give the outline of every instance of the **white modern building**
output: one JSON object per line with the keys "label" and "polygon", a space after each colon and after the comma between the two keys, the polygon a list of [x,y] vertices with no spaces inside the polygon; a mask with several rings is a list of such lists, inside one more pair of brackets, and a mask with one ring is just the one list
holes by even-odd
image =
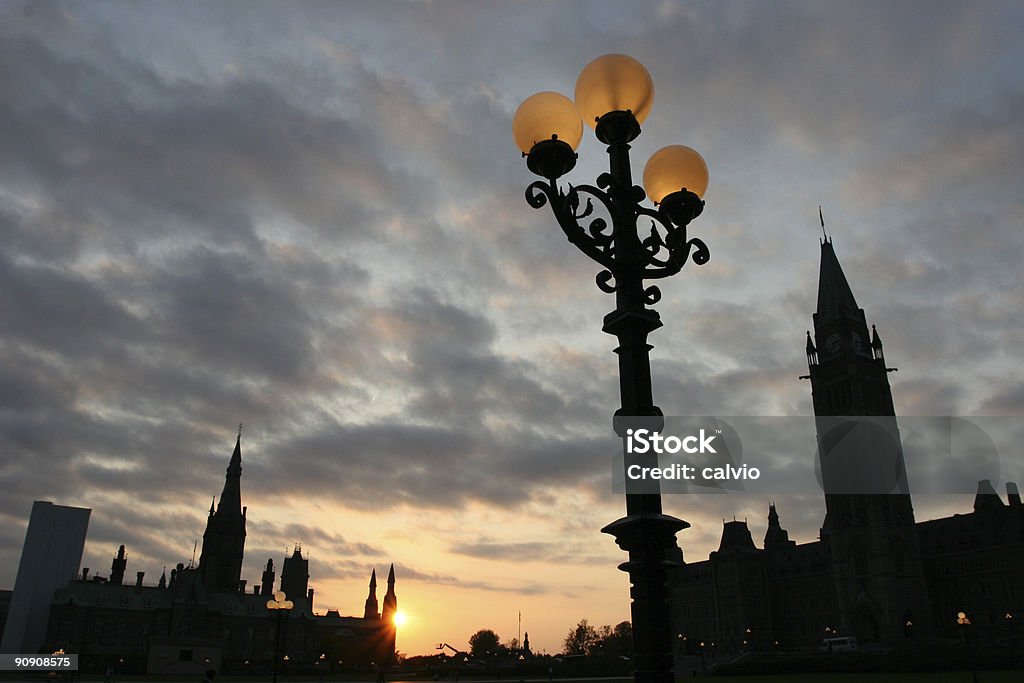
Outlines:
{"label": "white modern building", "polygon": [[91,509],[56,505],[45,501],[35,501],[32,508],[7,619],[0,643],[0,654],[37,653],[45,640],[52,599],[57,589],[66,586],[76,578],[82,558]]}

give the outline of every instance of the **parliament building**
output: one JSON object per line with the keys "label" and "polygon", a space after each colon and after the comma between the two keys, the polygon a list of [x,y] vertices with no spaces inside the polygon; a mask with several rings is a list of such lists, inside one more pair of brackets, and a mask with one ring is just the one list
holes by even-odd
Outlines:
{"label": "parliament building", "polygon": [[[1024,508],[1015,483],[1007,482],[1005,502],[989,480],[979,481],[973,511],[923,522],[916,522],[901,454],[897,476],[903,483],[897,494],[843,493],[842,481],[829,481],[829,471],[823,471],[826,511],[817,542],[798,544],[790,539],[775,504],[769,505],[762,547],[756,546],[746,521],[725,521],[719,547],[706,561],[684,562],[673,570],[671,584],[677,658],[699,655],[705,662],[752,652],[823,650],[833,638],[853,637],[861,648],[875,643],[882,647],[915,638],[959,638],[958,619],[964,612],[974,638],[1011,641],[1024,618]],[[857,304],[830,240],[822,241],[817,306],[805,345],[820,449],[828,449],[822,438],[822,418],[837,416],[870,416],[896,424],[895,412],[881,340],[873,325],[869,334],[865,313]]]}
{"label": "parliament building", "polygon": [[[144,585],[144,572],[136,572],[135,581],[126,582],[127,560],[123,544],[114,557],[109,577],[91,576],[85,568],[78,578],[56,592],[51,608],[44,651],[78,653],[83,671],[120,670],[157,674],[200,675],[208,669],[238,674],[270,672],[277,651],[278,669],[306,673],[386,667],[394,661],[396,630],[393,618],[397,610],[394,567],[390,569],[382,605],[378,609],[376,573],[371,571],[368,596],[361,616],[343,616],[335,609],[319,615],[313,612],[314,590],[309,587],[308,563],[299,546],[283,561],[277,590],[273,559],[268,559],[260,581],[250,588],[241,576],[246,534],[246,508],[240,503],[241,453],[239,433],[226,473],[226,480],[218,503],[210,508],[198,566],[179,564],[154,585]],[[268,603],[279,590],[294,607],[271,613]]]}

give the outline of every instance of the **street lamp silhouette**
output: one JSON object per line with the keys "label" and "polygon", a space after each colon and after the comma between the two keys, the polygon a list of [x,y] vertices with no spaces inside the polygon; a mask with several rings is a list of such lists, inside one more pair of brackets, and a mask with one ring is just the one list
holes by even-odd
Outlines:
{"label": "street lamp silhouette", "polygon": [[962,611],[957,613],[957,623],[964,635],[965,644],[972,674],[972,683],[978,683],[978,678],[970,640],[970,629],[971,621],[965,612]]}
{"label": "street lamp silhouette", "polygon": [[[698,153],[682,144],[665,147],[650,157],[643,174],[644,189],[633,185],[628,146],[637,137],[653,103],[653,82],[644,66],[627,55],[613,54],[599,57],[585,67],[576,81],[575,102],[555,92],[539,92],[522,102],[513,119],[513,135],[530,171],[545,179],[531,183],[525,192],[528,204],[537,210],[548,203],[566,238],[603,268],[595,278],[599,289],[616,297],[616,309],[604,318],[603,331],[617,337],[621,406],[615,413],[616,418],[643,419],[646,427],[661,431],[663,412],[653,403],[648,334],[663,325],[658,312],[650,308],[661,299],[660,289],[643,281],[676,275],[690,258],[699,266],[709,261],[709,250],[701,239],[687,237],[687,225],[703,211],[708,178],[707,167]],[[601,529],[614,536],[618,545],[629,554],[629,561],[619,567],[630,573],[635,672],[636,683],[673,683],[672,636],[666,562],[676,547],[675,534],[690,524],[663,513],[658,481],[638,492],[626,489],[626,516]],[[557,180],[574,168],[583,129],[581,119],[594,129],[597,139],[608,146],[609,171],[598,176],[596,186],[570,184],[562,191]],[[627,428],[622,419],[615,420],[616,433],[624,440]],[[611,219],[594,215],[595,201]],[[641,204],[649,196],[655,207]]]}
{"label": "street lamp silhouette", "polygon": [[280,654],[281,632],[289,611],[294,607],[294,603],[286,598],[286,594],[282,591],[276,591],[272,599],[267,601],[266,605],[271,614],[274,618],[275,624],[275,640],[273,664],[272,671],[273,683],[277,683],[278,675]]}

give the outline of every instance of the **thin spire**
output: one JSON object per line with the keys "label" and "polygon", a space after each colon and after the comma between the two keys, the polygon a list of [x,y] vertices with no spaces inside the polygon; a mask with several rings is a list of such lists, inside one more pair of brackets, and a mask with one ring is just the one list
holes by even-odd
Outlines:
{"label": "thin spire", "polygon": [[819,215],[823,237],[824,241],[828,241],[828,237],[825,230],[825,225],[823,217],[822,208],[819,204]]}
{"label": "thin spire", "polygon": [[814,321],[816,325],[827,322],[843,319],[850,319],[860,322],[864,320],[863,313],[858,306],[851,289],[840,265],[831,242],[822,242],[819,277],[817,310]]}
{"label": "thin spire", "polygon": [[242,468],[241,463],[240,440],[240,431],[226,471],[225,484],[220,499],[220,503],[217,509],[217,516],[226,516],[243,520],[240,491],[240,479]]}

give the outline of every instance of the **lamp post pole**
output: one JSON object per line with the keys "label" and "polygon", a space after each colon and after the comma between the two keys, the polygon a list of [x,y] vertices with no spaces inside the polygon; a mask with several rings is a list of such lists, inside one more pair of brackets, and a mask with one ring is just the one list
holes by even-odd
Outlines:
{"label": "lamp post pole", "polygon": [[972,683],[979,683],[975,661],[971,647],[970,632],[971,621],[965,612],[958,612],[957,617],[957,623],[964,635],[965,645],[967,653],[969,664],[971,668]]}
{"label": "lamp post pole", "polygon": [[293,608],[294,604],[291,600],[287,600],[285,592],[279,591],[274,593],[273,598],[266,603],[267,608],[274,617],[275,625],[275,640],[272,671],[273,683],[277,683],[278,677],[280,653],[281,635],[282,627],[289,611]]}
{"label": "lamp post pole", "polygon": [[[686,226],[703,211],[701,196],[707,185],[707,169],[697,152],[678,145],[659,150],[648,163],[643,176],[647,191],[633,184],[628,145],[641,133],[640,124],[653,99],[653,87],[644,66],[624,55],[606,55],[586,66],[576,84],[576,104],[556,93],[540,93],[525,100],[516,113],[512,129],[530,170],[547,179],[530,184],[525,195],[533,209],[548,204],[568,240],[604,268],[596,278],[599,289],[616,295],[616,309],[604,317],[603,331],[616,337],[619,372],[620,408],[615,411],[615,432],[625,441],[627,425],[634,419],[656,432],[663,428],[662,412],[653,401],[648,335],[663,325],[658,312],[649,307],[661,300],[659,287],[645,287],[644,280],[667,277],[679,272],[689,258],[699,265],[708,262],[709,250],[699,238],[687,239]],[[632,489],[627,479],[625,516],[603,528],[628,555],[628,561],[618,566],[630,576],[635,675],[636,683],[674,683],[668,575],[677,532],[688,527],[688,522],[663,514],[658,482],[647,481],[641,490]],[[597,185],[570,185],[563,192],[556,180],[575,166],[575,148],[582,134],[580,115],[592,118],[596,137],[608,147],[609,171],[598,176]],[[594,200],[603,207],[611,220],[594,216]],[[659,206],[655,209],[640,204],[647,195]],[[650,221],[649,232],[641,232],[638,220]],[[643,463],[657,465],[656,454]]]}

